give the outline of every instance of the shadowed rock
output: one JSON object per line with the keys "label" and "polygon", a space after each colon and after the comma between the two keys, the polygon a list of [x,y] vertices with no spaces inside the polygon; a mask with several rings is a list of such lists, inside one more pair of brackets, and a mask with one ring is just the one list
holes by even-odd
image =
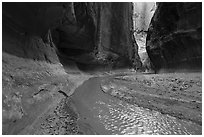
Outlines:
{"label": "shadowed rock", "polygon": [[148,31],[146,47],[149,56],[156,70],[163,68],[181,69],[185,68],[186,69],[194,69],[201,68],[202,61],[202,3],[185,3],[158,3],[158,6],[152,19]]}

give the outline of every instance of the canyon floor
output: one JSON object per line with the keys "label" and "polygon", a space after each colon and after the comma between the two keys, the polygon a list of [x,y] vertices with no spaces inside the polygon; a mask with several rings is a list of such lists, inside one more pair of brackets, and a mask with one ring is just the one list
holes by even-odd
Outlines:
{"label": "canyon floor", "polygon": [[21,58],[5,53],[3,53],[2,64],[2,116],[3,134],[81,134],[202,134],[202,72],[178,73],[144,74],[127,69],[88,73],[83,72],[77,69],[77,67],[63,66],[60,64],[53,65],[48,63]]}

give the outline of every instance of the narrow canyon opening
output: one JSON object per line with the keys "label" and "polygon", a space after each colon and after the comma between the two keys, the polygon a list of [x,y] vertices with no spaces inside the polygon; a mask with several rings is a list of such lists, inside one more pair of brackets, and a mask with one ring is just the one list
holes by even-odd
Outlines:
{"label": "narrow canyon opening", "polygon": [[177,134],[194,134],[198,135],[202,134],[202,2],[196,2],[75,2],[2,2],[2,133],[6,135],[29,134],[49,135],[114,134]]}
{"label": "narrow canyon opening", "polygon": [[138,54],[142,63],[142,67],[143,71],[153,71],[150,69],[152,69],[150,65],[150,60],[147,53],[146,48],[146,39],[149,26],[152,18],[156,9],[156,2],[135,2],[137,3],[133,3],[134,8],[133,11],[133,17],[134,33],[134,37],[138,46]]}

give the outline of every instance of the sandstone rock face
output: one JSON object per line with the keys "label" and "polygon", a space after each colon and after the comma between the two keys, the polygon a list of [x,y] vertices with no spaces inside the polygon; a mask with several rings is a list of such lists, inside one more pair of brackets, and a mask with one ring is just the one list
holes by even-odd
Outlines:
{"label": "sandstone rock face", "polygon": [[185,68],[193,69],[197,68],[201,68],[202,64],[202,3],[158,3],[158,6],[153,17],[148,31],[146,47],[150,59],[153,64],[155,69],[158,70],[162,68],[182,69]]}
{"label": "sandstone rock face", "polygon": [[66,54],[72,51],[76,53],[77,51],[73,49],[79,49],[83,52],[87,52],[95,50],[96,53],[99,58],[111,58],[108,56],[115,56],[116,53],[120,57],[119,62],[124,62],[121,64],[131,64],[132,60],[138,67],[142,66],[137,53],[137,44],[134,44],[132,31],[133,27],[133,22],[132,17],[133,11],[133,7],[132,3],[74,3],[75,15],[76,20],[78,24],[75,24],[76,30],[71,31],[74,29],[73,25],[68,23],[55,29],[58,33],[58,38],[54,37],[54,41],[59,41],[59,46]]}
{"label": "sandstone rock face", "polygon": [[98,44],[100,44],[99,47],[101,50],[109,50],[124,56],[127,57],[131,56],[133,48],[133,43],[131,37],[131,30],[132,21],[131,17],[132,13],[132,7],[131,3],[101,3],[102,8],[101,19],[101,26],[100,26],[102,31],[101,34],[101,43]]}
{"label": "sandstone rock face", "polygon": [[49,28],[55,25],[55,21],[60,17],[61,13],[59,9],[57,4],[55,5],[52,3],[40,3],[42,4],[36,3],[3,3],[2,10],[2,26],[3,30],[2,47],[3,51],[16,56],[26,58],[32,59],[40,61],[46,61],[50,63],[57,63],[59,62],[54,44],[50,38]]}
{"label": "sandstone rock face", "polygon": [[[40,51],[42,45],[50,45],[51,50],[52,49],[56,48],[59,54],[62,52],[68,56],[74,56],[92,52],[95,49],[98,54],[116,54],[122,59],[122,58],[127,60],[123,63],[131,64],[132,60],[140,63],[137,52],[137,44],[133,44],[132,29],[133,24],[132,21],[132,3],[84,3],[80,2],[76,3],[70,2],[65,3],[3,3],[3,41],[7,41],[6,38],[7,38],[6,34],[11,35],[12,39],[17,39],[15,43],[20,40],[19,44],[14,44],[15,49],[20,51],[18,54],[28,56],[26,52],[30,49],[25,46],[27,48],[22,49],[18,49],[19,45],[23,45],[22,42],[32,46],[38,46]],[[3,44],[3,51],[11,52],[8,46],[4,46],[6,44]],[[37,55],[36,58],[41,60],[43,55]],[[36,44],[36,36],[39,40],[40,44]],[[25,53],[21,52],[25,49]],[[49,58],[50,54],[45,58]],[[53,63],[57,61],[49,61]],[[89,63],[89,60],[85,61]],[[38,51],[36,50],[35,55]]]}

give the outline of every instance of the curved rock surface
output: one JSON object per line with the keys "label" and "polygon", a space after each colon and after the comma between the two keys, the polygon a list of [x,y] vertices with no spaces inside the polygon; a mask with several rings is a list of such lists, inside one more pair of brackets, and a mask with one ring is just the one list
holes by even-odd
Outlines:
{"label": "curved rock surface", "polygon": [[[45,49],[47,49],[56,47],[60,53],[62,53],[68,56],[76,56],[93,52],[102,56],[105,54],[105,59],[115,54],[120,57],[118,62],[122,62],[123,66],[132,65],[131,61],[136,61],[139,69],[141,64],[137,52],[137,44],[133,43],[132,29],[133,25],[132,18],[133,3],[87,3],[79,2],[77,3],[69,2],[67,3],[3,3],[3,42],[7,40],[8,36],[13,37],[10,39],[15,39],[11,46],[3,46],[3,50],[12,54],[17,54],[16,52],[9,49],[13,48],[19,52],[18,55],[21,56],[40,60],[44,60],[44,58],[48,58],[49,62],[57,63],[56,59],[49,59],[53,57],[53,55],[49,55],[56,51],[50,51],[50,53],[45,55],[36,52],[31,54],[36,54],[31,56],[26,52],[33,49],[42,50],[46,52],[43,48],[45,43],[51,45]],[[25,45],[22,50],[19,45]],[[91,62],[88,58],[85,63]],[[83,55],[81,58],[84,59]]]}
{"label": "curved rock surface", "polygon": [[168,3],[158,3],[158,6],[152,19],[148,31],[146,47],[150,59],[154,66],[157,71],[162,68],[183,69],[194,69],[201,68],[202,64],[202,3],[188,3],[190,2],[184,3],[185,2],[177,3]]}

